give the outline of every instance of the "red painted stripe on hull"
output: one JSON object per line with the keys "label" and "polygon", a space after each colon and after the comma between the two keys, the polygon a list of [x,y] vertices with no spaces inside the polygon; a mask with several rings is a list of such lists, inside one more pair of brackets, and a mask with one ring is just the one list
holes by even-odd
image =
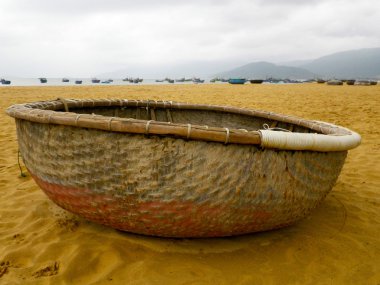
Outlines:
{"label": "red painted stripe on hull", "polygon": [[118,229],[141,234],[170,237],[211,237],[236,235],[275,228],[275,225],[267,226],[272,214],[264,211],[250,209],[231,209],[227,204],[218,207],[186,201],[165,202],[157,201],[140,202],[137,196],[116,197],[110,194],[101,194],[94,192],[89,189],[70,187],[49,183],[32,174],[35,181],[51,200],[61,207],[71,212],[79,215],[89,220]]}

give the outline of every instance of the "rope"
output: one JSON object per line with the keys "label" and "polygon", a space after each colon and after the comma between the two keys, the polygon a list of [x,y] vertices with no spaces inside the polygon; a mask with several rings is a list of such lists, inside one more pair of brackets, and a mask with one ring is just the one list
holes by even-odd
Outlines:
{"label": "rope", "polygon": [[170,122],[173,122],[172,115],[171,117],[170,109],[166,109],[167,120]]}
{"label": "rope", "polygon": [[113,119],[115,119],[115,117],[111,117],[108,123],[108,128],[111,132],[112,131],[111,128],[111,124]]}
{"label": "rope", "polygon": [[57,100],[61,101],[62,102],[64,106],[65,112],[69,112],[68,103],[67,105],[67,100],[61,97],[60,96]]}
{"label": "rope", "polygon": [[24,172],[23,174],[22,168],[20,162],[20,150],[18,150],[18,164],[20,171],[20,177],[26,177],[27,176]]}
{"label": "rope", "polygon": [[187,124],[188,127],[187,132],[187,139],[189,139],[191,134],[191,124]]}
{"label": "rope", "polygon": [[277,127],[269,127],[269,125],[265,123],[264,125],[263,123],[263,128],[266,130],[277,131],[290,132],[289,130]]}
{"label": "rope", "polygon": [[78,121],[80,117],[82,114],[80,114],[76,116],[75,121],[75,125],[78,126]]}
{"label": "rope", "polygon": [[225,128],[226,132],[226,138],[224,144],[227,144],[229,142],[230,130],[227,128]]}
{"label": "rope", "polygon": [[145,134],[148,135],[149,133],[149,126],[152,121],[153,120],[148,120],[150,121],[147,121],[145,130]]}
{"label": "rope", "polygon": [[156,117],[155,110],[156,109],[152,108],[150,110],[150,115],[152,120],[156,120]]}

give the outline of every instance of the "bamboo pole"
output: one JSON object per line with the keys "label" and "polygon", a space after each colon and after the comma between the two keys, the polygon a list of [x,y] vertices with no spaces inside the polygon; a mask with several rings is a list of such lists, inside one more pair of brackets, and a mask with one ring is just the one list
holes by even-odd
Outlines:
{"label": "bamboo pole", "polygon": [[[204,126],[172,123],[173,119],[170,110],[201,110],[227,113],[243,115],[249,117],[256,117],[263,118],[277,122],[284,122],[292,125],[298,125],[319,133],[327,135],[331,134],[336,135],[348,135],[352,133],[349,130],[325,123],[321,122],[306,120],[291,116],[283,115],[264,111],[224,106],[217,106],[202,104],[194,104],[165,101],[139,100],[115,99],[87,99],[83,100],[73,99],[59,99],[55,100],[15,105],[12,106],[5,111],[11,116],[20,119],[41,123],[46,123],[66,125],[70,126],[88,128],[127,133],[155,135],[168,135],[188,139],[228,143],[261,145],[261,136],[260,131],[249,131],[236,129],[218,128],[210,126]],[[132,107],[137,109],[136,119],[128,118],[109,117],[100,115],[80,114],[74,113],[75,109],[82,108],[95,108],[97,107]],[[164,122],[156,121],[156,116],[155,109],[165,109],[169,122]],[[149,121],[139,119],[141,114],[138,114],[141,108],[146,108]],[[62,112],[66,107],[70,112]]]}

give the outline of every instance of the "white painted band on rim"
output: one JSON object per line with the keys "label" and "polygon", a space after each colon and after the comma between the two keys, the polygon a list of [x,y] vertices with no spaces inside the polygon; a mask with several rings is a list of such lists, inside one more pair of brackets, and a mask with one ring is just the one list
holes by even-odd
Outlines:
{"label": "white painted band on rim", "polygon": [[325,152],[330,151],[343,151],[355,148],[361,143],[361,136],[351,130],[349,134],[339,135],[330,135],[306,133],[299,133],[264,130],[259,130],[261,138],[261,147],[272,148],[287,150],[308,150]]}

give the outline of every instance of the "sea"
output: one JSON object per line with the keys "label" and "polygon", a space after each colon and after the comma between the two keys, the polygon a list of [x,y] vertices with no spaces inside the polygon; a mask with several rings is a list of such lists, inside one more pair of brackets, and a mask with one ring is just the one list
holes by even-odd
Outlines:
{"label": "sea", "polygon": [[[168,83],[167,81],[161,82],[156,82],[156,79],[145,79],[140,83],[131,83],[127,81],[123,81],[122,79],[113,79],[113,82],[107,83],[102,83],[109,79],[104,79],[98,78],[102,81],[99,83],[92,83],[91,78],[68,78],[70,82],[62,82],[62,78],[47,78],[47,83],[41,83],[39,78],[3,78],[12,81],[10,85],[0,84],[0,88],[10,86],[85,86],[108,85],[153,85],[176,84],[194,84],[192,81],[182,82]],[[74,84],[78,80],[82,80],[82,84]],[[209,79],[205,79],[205,83],[209,83]]]}

